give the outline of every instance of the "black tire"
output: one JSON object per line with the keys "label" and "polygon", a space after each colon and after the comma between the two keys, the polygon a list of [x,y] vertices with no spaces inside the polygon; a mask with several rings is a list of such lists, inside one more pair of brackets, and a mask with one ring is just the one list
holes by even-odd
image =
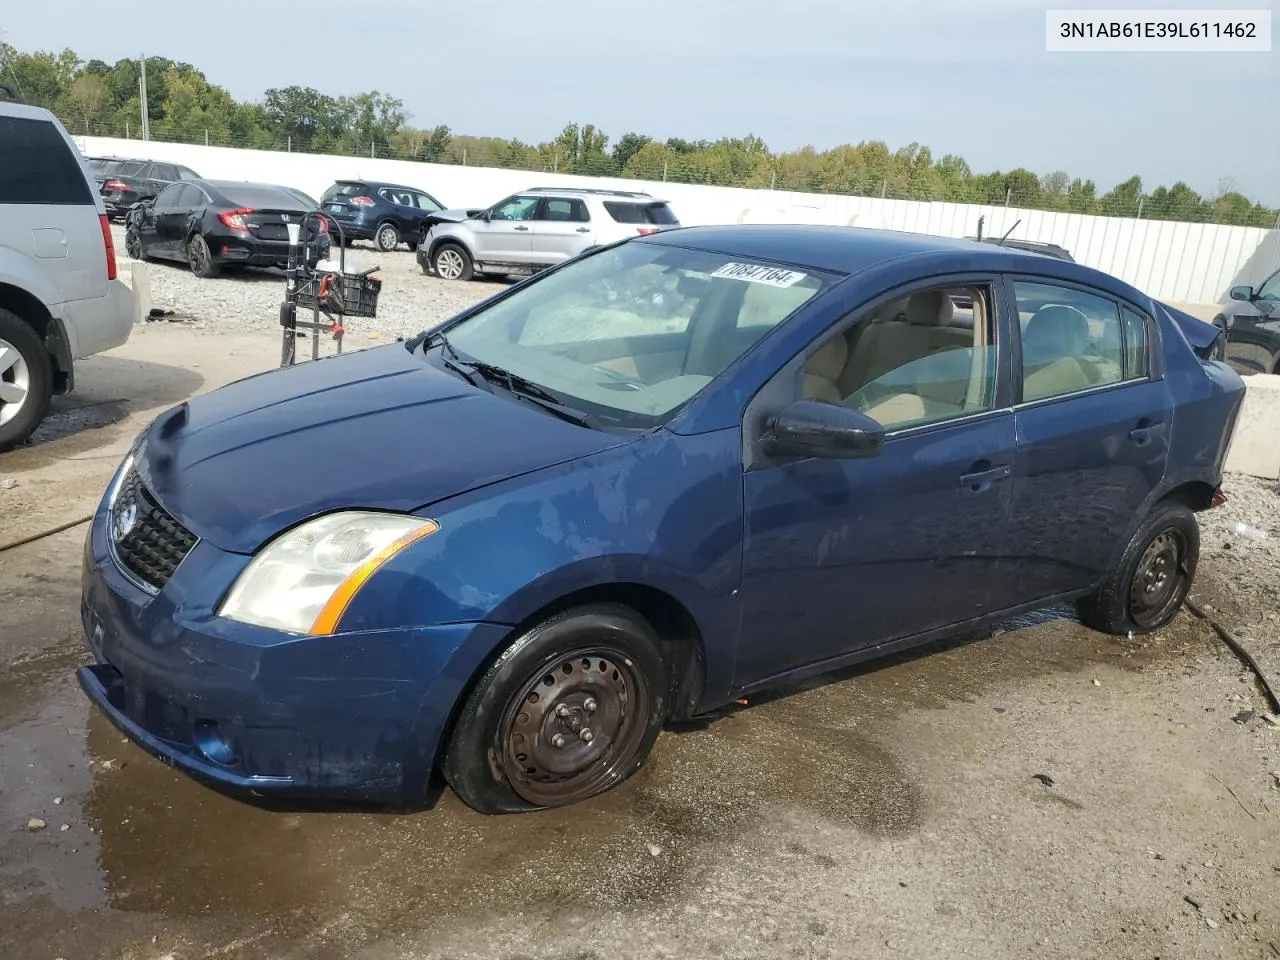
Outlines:
{"label": "black tire", "polygon": [[[461,281],[470,281],[474,275],[474,263],[468,251],[459,244],[448,242],[443,243],[432,252],[431,257],[432,266],[436,275],[444,279],[453,279]],[[442,273],[442,257],[444,261],[444,270]]]}
{"label": "black tire", "polygon": [[416,252],[418,248],[419,244],[416,240],[407,242],[407,246],[410,252]]}
{"label": "black tire", "polygon": [[125,236],[125,249],[126,253],[131,259],[141,261],[143,258],[140,235],[137,228],[131,224],[126,227]]}
{"label": "black tire", "polygon": [[194,234],[187,240],[187,262],[193,274],[198,277],[204,279],[216,278],[220,272],[220,266],[214,259],[206,241],[201,234]]}
{"label": "black tire", "polygon": [[399,230],[392,222],[384,222],[378,226],[374,234],[374,245],[379,252],[392,252],[399,243]]}
{"label": "black tire", "polygon": [[1082,623],[1098,631],[1114,635],[1145,634],[1163,627],[1174,619],[1190,591],[1198,563],[1200,540],[1198,522],[1193,511],[1184,504],[1174,501],[1162,501],[1155,506],[1133,536],[1113,571],[1096,593],[1078,602],[1078,612]]}
{"label": "black tire", "polygon": [[666,720],[670,699],[668,670],[652,627],[630,608],[614,604],[594,604],[558,614],[518,636],[476,684],[461,709],[446,748],[443,774],[466,805],[484,814],[516,813],[570,804],[613,788],[641,767]]}
{"label": "black tire", "polygon": [[[0,452],[10,449],[25,441],[42,421],[47,413],[52,394],[53,374],[51,358],[36,330],[21,317],[6,309],[0,307]],[[16,406],[16,410],[7,409]]]}

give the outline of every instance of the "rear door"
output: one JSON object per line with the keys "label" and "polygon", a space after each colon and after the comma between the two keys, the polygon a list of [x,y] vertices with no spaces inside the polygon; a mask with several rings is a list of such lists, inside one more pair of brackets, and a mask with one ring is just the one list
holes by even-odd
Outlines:
{"label": "rear door", "polygon": [[61,302],[102,297],[107,293],[108,269],[100,200],[92,188],[89,168],[60,124],[46,110],[7,103],[0,117],[0,251],[15,253],[20,260],[33,261],[52,296],[49,307]]}
{"label": "rear door", "polygon": [[555,264],[576,255],[592,243],[592,224],[587,204],[580,198],[547,197],[543,199],[532,225],[531,253],[533,261],[539,264]]}
{"label": "rear door", "polygon": [[1133,305],[1086,286],[1014,276],[1005,287],[1018,319],[1020,376],[1014,378],[1020,394],[1014,411],[1018,448],[1014,466],[1010,534],[994,606],[1005,607],[1045,600],[1090,588],[1106,574],[1122,539],[1142,504],[1165,475],[1174,402],[1163,376],[1156,323]]}

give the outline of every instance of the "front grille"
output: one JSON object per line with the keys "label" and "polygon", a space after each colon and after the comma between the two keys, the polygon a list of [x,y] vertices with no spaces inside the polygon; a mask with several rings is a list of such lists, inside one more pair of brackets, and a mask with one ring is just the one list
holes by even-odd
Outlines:
{"label": "front grille", "polygon": [[196,544],[198,538],[168,513],[147,489],[135,467],[130,465],[111,506],[108,534],[117,561],[122,568],[141,584],[158,591],[169,581],[178,566]]}

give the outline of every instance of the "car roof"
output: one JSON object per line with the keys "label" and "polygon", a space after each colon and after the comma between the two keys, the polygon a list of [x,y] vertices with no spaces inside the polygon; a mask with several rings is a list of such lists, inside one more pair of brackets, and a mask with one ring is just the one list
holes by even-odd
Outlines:
{"label": "car roof", "polygon": [[650,203],[666,203],[647,193],[598,188],[556,187],[532,187],[520,192],[547,195],[580,196],[586,195],[608,197],[622,200],[629,200]]}
{"label": "car roof", "polygon": [[922,273],[996,272],[1015,271],[1037,274],[1088,284],[1141,304],[1149,299],[1134,287],[1103,272],[1076,263],[1017,248],[937,236],[869,228],[816,225],[739,225],[688,227],[667,230],[632,241],[696,248],[727,255],[793,264],[834,273],[855,274],[898,259],[916,258]]}
{"label": "car roof", "polygon": [[46,108],[31,105],[24,102],[7,100],[0,97],[0,114],[20,118],[51,121],[55,119],[54,114]]}
{"label": "car roof", "polygon": [[335,180],[335,184],[359,184],[379,189],[384,188],[403,189],[418,192],[425,192],[421,188],[399,183],[352,178]]}

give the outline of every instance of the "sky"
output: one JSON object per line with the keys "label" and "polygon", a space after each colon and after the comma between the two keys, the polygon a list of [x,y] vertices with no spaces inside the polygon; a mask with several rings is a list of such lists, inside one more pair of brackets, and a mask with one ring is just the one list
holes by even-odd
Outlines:
{"label": "sky", "polygon": [[[43,0],[9,5],[0,23],[0,38],[22,50],[74,48],[85,60],[156,54],[193,64],[239,99],[257,99],[266,88],[299,84],[337,95],[374,89],[402,98],[415,126],[447,125],[457,134],[515,137],[534,143],[551,139],[569,122],[593,123],[616,139],[628,131],[693,140],[757,134],[776,150],[883,139],[893,150],[916,140],[941,155],[960,153],[975,172],[1026,167],[1040,174],[1060,169],[1097,183],[1100,192],[1137,173],[1147,189],[1181,180],[1211,196],[1226,178],[1252,199],[1280,207],[1280,40],[1270,53],[1046,53],[1044,3],[1004,0],[472,0],[457,5],[424,0],[310,0],[304,5],[268,0],[225,0],[188,18],[173,0],[130,0],[127,16],[104,15],[97,0]],[[1229,9],[1238,5],[1163,1],[1160,8]],[[1097,9],[1106,4],[1053,0],[1054,9]],[[1239,6],[1274,9],[1276,0],[1240,0]],[[1129,0],[1133,9],[1155,5]]]}

